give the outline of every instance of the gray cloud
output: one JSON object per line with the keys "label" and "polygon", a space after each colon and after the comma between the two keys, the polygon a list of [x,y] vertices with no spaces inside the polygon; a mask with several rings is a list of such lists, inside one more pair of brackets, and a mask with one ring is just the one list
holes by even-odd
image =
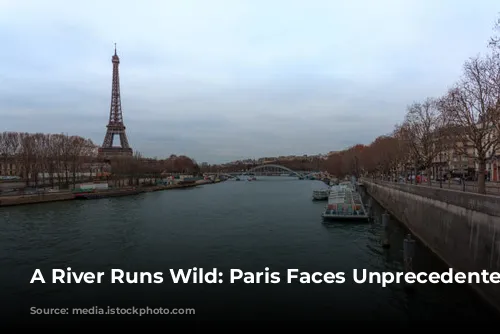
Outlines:
{"label": "gray cloud", "polygon": [[200,161],[221,162],[239,158],[295,154],[312,154],[340,149],[359,143],[369,143],[377,136],[392,131],[394,124],[402,120],[407,104],[426,97],[442,94],[459,76],[464,59],[484,50],[498,6],[495,0],[484,0],[479,7],[472,2],[440,1],[331,1],[273,1],[253,0],[233,2],[224,0],[179,2],[144,1],[140,7],[119,1],[120,14],[110,20],[116,1],[90,1],[69,6],[64,1],[24,2],[5,0],[0,3],[0,122],[3,130],[78,134],[102,143],[108,119],[111,85],[111,58],[114,42],[118,43],[123,108],[130,144],[147,156],[167,156],[171,154],[186,154]]}

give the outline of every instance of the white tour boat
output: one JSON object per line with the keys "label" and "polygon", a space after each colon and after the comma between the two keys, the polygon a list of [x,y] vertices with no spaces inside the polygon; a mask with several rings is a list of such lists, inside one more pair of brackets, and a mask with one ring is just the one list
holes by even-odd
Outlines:
{"label": "white tour boat", "polygon": [[359,193],[355,191],[350,183],[344,182],[339,185],[331,188],[330,194],[328,199],[328,203],[322,215],[324,220],[355,220],[360,221],[364,220],[369,221],[369,216],[365,208]]}

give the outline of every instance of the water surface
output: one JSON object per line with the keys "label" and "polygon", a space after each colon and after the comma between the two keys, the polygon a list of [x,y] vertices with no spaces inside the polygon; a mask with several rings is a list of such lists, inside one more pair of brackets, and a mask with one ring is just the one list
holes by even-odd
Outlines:
{"label": "water surface", "polygon": [[[398,283],[384,288],[376,284],[354,284],[351,275],[353,268],[375,271],[402,271],[402,248],[405,229],[391,221],[390,250],[381,248],[381,223],[365,224],[341,223],[323,224],[320,215],[325,203],[311,201],[312,190],[321,187],[320,182],[284,177],[259,177],[257,182],[234,181],[188,189],[149,193],[131,197],[43,204],[0,209],[0,275],[3,316],[27,315],[31,306],[70,307],[144,306],[174,308],[196,308],[196,319],[267,320],[342,320],[351,319],[400,321],[423,320],[455,321],[459,319],[491,320],[497,317],[466,285],[419,285],[411,294]],[[109,272],[113,268],[136,272],[165,272],[163,284],[28,284],[36,268],[47,274],[51,269],[68,267],[75,271]],[[168,269],[193,268],[216,269],[223,272],[223,284],[172,284]],[[345,284],[286,284],[286,270],[293,268],[308,272],[346,272]],[[270,271],[281,272],[282,282],[277,284],[229,284],[229,269],[238,269],[251,272],[264,271],[267,266]],[[443,271],[448,269],[424,247],[418,244],[413,268],[417,271]],[[375,206],[375,216],[380,217],[380,209]]]}

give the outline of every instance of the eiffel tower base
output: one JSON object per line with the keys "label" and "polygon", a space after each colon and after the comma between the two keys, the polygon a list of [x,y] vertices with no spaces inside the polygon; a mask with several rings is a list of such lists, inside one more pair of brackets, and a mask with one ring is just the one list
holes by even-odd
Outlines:
{"label": "eiffel tower base", "polygon": [[130,148],[113,147],[109,148],[104,148],[102,147],[98,149],[98,156],[107,158],[114,157],[129,157],[133,156],[133,150]]}

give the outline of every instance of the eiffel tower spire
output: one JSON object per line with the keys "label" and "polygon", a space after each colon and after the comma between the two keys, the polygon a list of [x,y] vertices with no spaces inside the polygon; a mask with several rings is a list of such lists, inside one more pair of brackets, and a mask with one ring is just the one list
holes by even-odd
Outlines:
{"label": "eiffel tower spire", "polygon": [[[104,156],[131,156],[133,152],[129,145],[125,130],[126,128],[124,124],[121,103],[120,89],[119,76],[119,68],[120,60],[117,54],[116,47],[116,42],[115,44],[115,52],[112,58],[113,69],[112,80],[112,87],[111,102],[109,120],[107,127],[107,131],[102,146],[99,150],[99,155]],[[120,147],[113,146],[114,137],[115,135],[119,136],[120,142]]]}

